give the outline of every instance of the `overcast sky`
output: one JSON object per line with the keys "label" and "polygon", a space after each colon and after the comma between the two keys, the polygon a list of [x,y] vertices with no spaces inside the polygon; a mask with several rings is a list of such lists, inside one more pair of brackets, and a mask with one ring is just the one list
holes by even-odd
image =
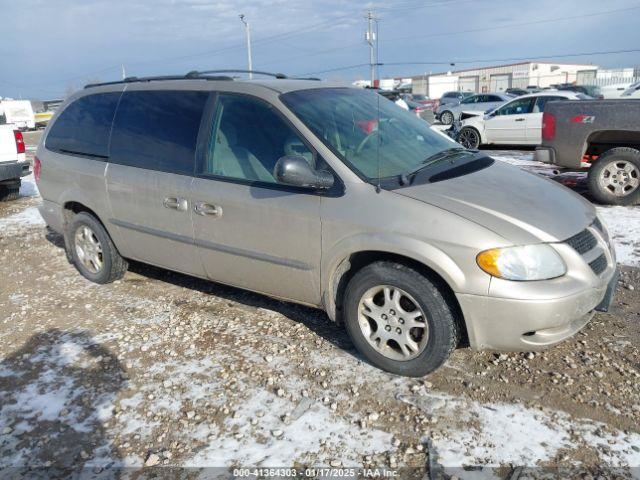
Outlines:
{"label": "overcast sky", "polygon": [[[55,98],[90,81],[119,79],[123,63],[128,75],[173,74],[196,69],[247,68],[243,27],[237,15],[243,12],[250,22],[253,40],[254,68],[291,74],[309,74],[351,80],[368,77],[368,66],[327,72],[332,69],[368,62],[368,48],[364,42],[366,7],[373,7],[379,18],[380,62],[435,62],[431,65],[389,65],[381,67],[381,76],[399,76],[500,63],[509,63],[509,59],[619,50],[640,49],[640,2],[629,0],[423,0],[388,0],[381,2],[277,0],[223,1],[197,0],[0,0],[0,12],[3,19],[0,46],[0,96],[31,98]],[[566,63],[592,63],[608,68],[640,66],[640,51],[618,54],[605,54],[557,59]]]}

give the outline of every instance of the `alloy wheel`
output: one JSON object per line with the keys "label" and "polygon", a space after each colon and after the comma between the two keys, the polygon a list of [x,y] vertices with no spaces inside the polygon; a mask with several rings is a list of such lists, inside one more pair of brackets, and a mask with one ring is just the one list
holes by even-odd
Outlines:
{"label": "alloy wheel", "polygon": [[95,233],[87,225],[81,225],[76,231],[74,238],[75,250],[78,258],[85,268],[92,273],[97,273],[103,268],[103,253],[102,246]]}
{"label": "alloy wheel", "polygon": [[603,167],[598,179],[598,183],[602,189],[618,197],[624,197],[636,191],[640,185],[640,171],[636,165],[631,162],[622,160],[613,161]]}
{"label": "alloy wheel", "polygon": [[453,123],[454,119],[452,112],[446,111],[441,115],[441,120],[443,124],[447,125],[451,125]]}
{"label": "alloy wheel", "polygon": [[366,340],[377,352],[390,359],[402,361],[410,360],[420,355],[426,347],[429,337],[429,329],[424,312],[415,299],[407,292],[399,288],[388,285],[379,285],[366,291],[360,300],[358,308],[358,321],[360,329]]}
{"label": "alloy wheel", "polygon": [[466,148],[469,149],[476,149],[479,145],[479,141],[478,134],[474,130],[470,128],[466,128],[461,131],[459,135],[458,142]]}

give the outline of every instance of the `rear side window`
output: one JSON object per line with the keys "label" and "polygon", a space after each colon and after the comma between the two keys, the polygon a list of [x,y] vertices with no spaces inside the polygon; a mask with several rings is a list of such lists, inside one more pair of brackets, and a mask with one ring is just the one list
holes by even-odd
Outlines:
{"label": "rear side window", "polygon": [[110,131],[118,100],[121,94],[120,92],[110,92],[84,96],[73,102],[62,112],[53,125],[46,138],[46,148],[50,150],[107,159],[108,155],[108,144]]}
{"label": "rear side window", "polygon": [[123,93],[114,122],[111,140],[110,162],[141,168],[190,175],[194,173],[196,147],[200,124],[209,93],[200,91],[135,91]]}

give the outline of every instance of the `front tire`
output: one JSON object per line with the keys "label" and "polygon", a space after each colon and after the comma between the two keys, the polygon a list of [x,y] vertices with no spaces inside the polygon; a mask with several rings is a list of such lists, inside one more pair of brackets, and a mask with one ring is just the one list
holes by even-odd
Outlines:
{"label": "front tire", "polygon": [[347,332],[358,350],[370,363],[388,372],[411,377],[420,377],[432,372],[438,368],[447,360],[459,342],[459,327],[448,295],[439,285],[412,268],[398,263],[379,261],[371,264],[358,271],[350,281],[345,292],[344,315]]}
{"label": "front tire", "polygon": [[600,203],[618,205],[634,205],[640,202],[640,150],[624,147],[618,147],[607,151],[603,154],[591,165],[588,175],[588,183],[589,189],[594,198]]}
{"label": "front tire", "polygon": [[463,127],[458,135],[458,142],[466,148],[469,149],[478,149],[481,143],[480,136],[478,131],[471,127]]}
{"label": "front tire", "polygon": [[72,262],[81,275],[95,283],[102,284],[110,283],[123,277],[128,267],[127,261],[120,255],[107,232],[100,222],[91,214],[84,212],[79,212],[69,223],[65,233],[65,244]]}
{"label": "front tire", "polygon": [[441,118],[440,119],[442,124],[446,125],[450,125],[453,124],[454,120],[454,116],[452,112],[447,110],[441,114]]}

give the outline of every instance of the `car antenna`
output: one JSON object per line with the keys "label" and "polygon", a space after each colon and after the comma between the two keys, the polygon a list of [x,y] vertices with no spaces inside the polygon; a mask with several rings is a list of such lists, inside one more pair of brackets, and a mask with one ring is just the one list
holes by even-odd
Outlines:
{"label": "car antenna", "polygon": [[[378,132],[377,137],[377,178],[376,193],[380,194],[381,190],[381,173],[380,156],[381,136],[380,113],[380,95],[378,91],[377,100],[377,128]],[[379,19],[375,18],[375,26],[376,30],[375,34],[376,50],[375,54],[376,66],[376,73],[380,74],[379,73],[378,61],[379,61],[378,41],[379,37],[378,35],[379,31],[378,20]],[[379,80],[379,75],[376,75],[378,78]]]}

